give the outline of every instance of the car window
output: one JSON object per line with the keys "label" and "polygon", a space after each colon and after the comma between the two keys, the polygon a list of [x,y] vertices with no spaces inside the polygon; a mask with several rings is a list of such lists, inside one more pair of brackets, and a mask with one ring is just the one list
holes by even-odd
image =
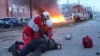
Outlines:
{"label": "car window", "polygon": [[24,19],[19,19],[22,21]]}
{"label": "car window", "polygon": [[3,21],[1,20],[0,20],[1,23]]}
{"label": "car window", "polygon": [[1,20],[6,21],[10,20],[8,19],[10,18],[4,18]]}
{"label": "car window", "polygon": [[1,21],[0,19],[0,23],[3,23],[2,19]]}
{"label": "car window", "polygon": [[28,19],[25,19],[25,21],[28,21]]}

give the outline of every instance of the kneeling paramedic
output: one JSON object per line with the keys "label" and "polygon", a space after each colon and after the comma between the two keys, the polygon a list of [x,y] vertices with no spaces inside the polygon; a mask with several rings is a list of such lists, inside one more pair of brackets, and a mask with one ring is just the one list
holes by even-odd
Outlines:
{"label": "kneeling paramedic", "polygon": [[42,53],[46,51],[51,50],[60,49],[61,47],[61,45],[56,43],[52,38],[53,33],[52,30],[52,23],[50,19],[50,14],[47,12],[43,12],[41,16],[37,15],[33,16],[35,17],[31,19],[28,23],[28,24],[24,29],[22,35],[23,42],[19,42],[17,41],[13,44],[10,46],[8,51],[12,53],[13,56],[26,56],[26,55],[30,53],[28,52],[33,52],[32,56],[40,56],[41,54]]}

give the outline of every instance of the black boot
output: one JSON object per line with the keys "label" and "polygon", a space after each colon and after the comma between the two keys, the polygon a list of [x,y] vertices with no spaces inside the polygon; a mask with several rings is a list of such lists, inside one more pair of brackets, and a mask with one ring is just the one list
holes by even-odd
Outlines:
{"label": "black boot", "polygon": [[62,47],[62,45],[60,44],[56,44],[56,49],[61,49]]}
{"label": "black boot", "polygon": [[15,44],[14,44],[10,46],[8,50],[8,51],[12,53],[13,56],[20,56],[18,52]]}
{"label": "black boot", "polygon": [[40,51],[34,51],[32,55],[29,56],[41,56],[42,52]]}
{"label": "black boot", "polygon": [[16,47],[19,45],[23,45],[25,43],[17,41],[16,40],[15,44],[11,45],[8,50],[10,52],[11,51],[11,47],[15,45],[16,45]]}
{"label": "black boot", "polygon": [[61,49],[62,47],[62,45],[57,43],[52,39],[49,41],[49,48],[52,50]]}

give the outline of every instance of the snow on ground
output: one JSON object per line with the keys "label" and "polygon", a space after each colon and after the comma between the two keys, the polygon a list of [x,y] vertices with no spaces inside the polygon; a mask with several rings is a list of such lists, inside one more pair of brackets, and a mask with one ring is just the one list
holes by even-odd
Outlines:
{"label": "snow on ground", "polygon": [[[100,52],[100,43],[99,45],[100,41],[100,22],[97,22],[93,20],[89,21],[88,21],[84,23],[83,23],[70,27],[66,27],[54,28],[54,34],[53,39],[54,37],[55,41],[62,44],[62,48],[61,50],[57,50],[47,51],[47,52],[42,54],[42,56],[96,56],[96,52]],[[11,54],[7,52],[7,48],[5,47],[9,47],[12,43],[14,43],[15,40],[22,40],[20,39],[21,35],[21,31],[23,30],[14,30],[16,31],[12,31],[0,33],[0,56],[11,56]],[[87,49],[83,48],[82,43],[82,38],[86,36],[87,35],[91,36],[94,42],[94,47],[92,48]],[[72,39],[70,40],[66,40],[65,37],[66,34],[70,34],[69,33],[72,35]],[[4,35],[5,37],[3,40]]]}

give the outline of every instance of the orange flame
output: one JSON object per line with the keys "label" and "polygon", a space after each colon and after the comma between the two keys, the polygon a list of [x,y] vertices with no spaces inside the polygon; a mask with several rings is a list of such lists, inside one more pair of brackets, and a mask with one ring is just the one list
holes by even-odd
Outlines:
{"label": "orange flame", "polygon": [[64,15],[53,15],[52,14],[51,19],[53,23],[58,23],[65,22],[65,20],[63,16]]}

